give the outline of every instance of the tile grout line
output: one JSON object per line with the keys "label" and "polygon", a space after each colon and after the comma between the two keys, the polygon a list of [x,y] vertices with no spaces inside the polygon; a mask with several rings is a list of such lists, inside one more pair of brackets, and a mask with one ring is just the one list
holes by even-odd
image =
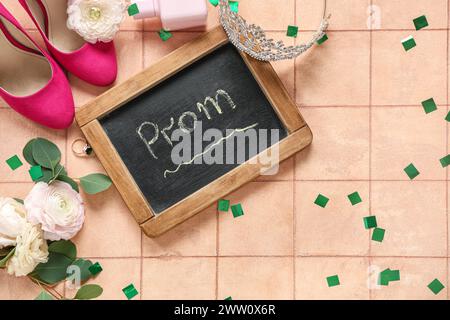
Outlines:
{"label": "tile grout line", "polygon": [[[370,17],[369,48],[369,184],[368,188],[369,196],[369,215],[372,215],[372,91],[373,87],[372,82],[372,72],[373,56],[372,58],[373,50],[373,32],[372,34],[373,26],[373,21],[371,15]],[[368,240],[369,252],[369,256],[368,260],[369,264],[369,270],[372,263],[372,259],[371,256],[372,252],[371,233],[370,229],[368,233],[369,238]],[[371,285],[370,280],[368,283],[368,296],[369,300],[373,300]],[[370,0],[371,9],[373,4],[373,0]]]}
{"label": "tile grout line", "polygon": [[[295,180],[296,170],[296,158],[294,154],[293,159],[293,175],[292,180],[293,192],[292,190],[293,195],[293,199],[292,203],[293,207],[293,215],[292,222],[293,220],[292,231],[293,237],[292,241],[293,255],[292,263],[293,271],[292,269],[293,281],[293,290],[292,294],[293,300],[296,300],[296,256],[295,258],[296,250],[296,208],[295,204],[296,194],[296,184]],[[293,100],[296,101],[297,99],[297,84],[296,80],[297,74],[296,70],[297,68],[297,57],[294,60],[294,77],[293,82],[294,80]],[[294,0],[294,25],[297,25],[297,0]],[[297,45],[297,36],[294,39],[294,45]]]}
{"label": "tile grout line", "polygon": [[[361,255],[342,254],[344,255],[328,254],[323,254],[309,255],[297,254],[293,257],[302,258],[369,258],[367,257],[376,258],[394,258],[417,259],[445,259],[450,258],[450,256],[433,256],[405,255],[369,255],[365,254]],[[178,255],[160,255],[158,256],[144,256],[143,259],[158,259],[162,260],[179,259],[196,259],[200,258],[205,259],[213,259],[218,258],[214,255],[210,256],[194,255],[184,255],[186,256]],[[235,259],[240,258],[292,258],[293,255],[288,254],[286,255],[227,255],[219,256],[219,258],[231,258]],[[142,258],[139,256],[114,256],[102,256],[104,257],[96,256],[83,256],[84,259],[89,259],[93,260],[97,259],[114,260],[136,260]]]}
{"label": "tile grout line", "polygon": [[[448,185],[448,181],[445,185],[446,194],[445,192],[446,202],[446,220],[447,238],[446,236],[447,244],[446,242],[447,247],[446,280],[447,300],[450,298],[449,283],[449,249],[449,199],[448,200],[449,195],[448,191],[449,191]],[[450,111],[448,106],[450,102],[449,97],[450,84],[449,83],[449,65],[450,61],[449,57],[450,53],[450,47],[449,43],[450,39],[450,0],[448,0],[447,3],[447,64],[446,68],[447,72],[446,78],[447,96],[447,113]],[[446,121],[446,155],[449,151],[449,137],[448,139],[449,132],[449,128],[448,121]],[[448,167],[446,167],[446,177],[448,180]]]}

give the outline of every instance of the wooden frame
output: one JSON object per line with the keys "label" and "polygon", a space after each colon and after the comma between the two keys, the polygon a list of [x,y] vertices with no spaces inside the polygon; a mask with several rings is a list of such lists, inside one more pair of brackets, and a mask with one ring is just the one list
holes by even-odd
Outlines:
{"label": "wooden frame", "polygon": [[[260,175],[263,168],[259,161],[255,162],[250,160],[222,176],[186,198],[157,215],[153,213],[150,205],[144,196],[99,122],[101,118],[153,87],[230,41],[221,27],[218,27],[174,51],[159,62],[121,84],[111,89],[81,108],[76,114],[76,119],[87,140],[93,148],[97,156],[122,196],[126,204],[147,236],[155,237],[165,232],[205,209],[219,199]],[[258,61],[241,52],[243,59],[257,81],[288,132],[288,136],[269,149],[279,148],[279,161],[282,161],[309,145],[312,140],[312,134],[309,128],[270,63]]]}

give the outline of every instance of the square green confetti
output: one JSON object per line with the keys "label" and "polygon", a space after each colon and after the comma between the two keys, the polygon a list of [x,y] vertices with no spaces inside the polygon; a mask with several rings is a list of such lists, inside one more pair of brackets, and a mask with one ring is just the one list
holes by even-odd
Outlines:
{"label": "square green confetti", "polygon": [[419,30],[428,26],[429,25],[427,19],[425,15],[423,15],[419,17],[414,19],[413,22],[416,29],[417,30]]}
{"label": "square green confetti", "polygon": [[353,193],[349,195],[348,194],[348,198],[352,205],[355,205],[361,202],[362,202],[362,200],[358,192],[355,192]]}
{"label": "square green confetti", "polygon": [[219,0],[209,0],[210,4],[214,6],[215,7],[219,4]]}
{"label": "square green confetti", "polygon": [[426,114],[430,113],[436,110],[437,110],[437,106],[433,98],[430,98],[430,99],[423,101],[422,104],[424,110]]}
{"label": "square green confetti", "polygon": [[434,279],[427,287],[436,295],[446,287],[437,279]]}
{"label": "square green confetti", "polygon": [[128,8],[128,12],[129,16],[133,16],[139,13],[140,12],[137,4],[135,3],[131,4]]}
{"label": "square green confetti", "polygon": [[328,202],[329,202],[329,198],[326,197],[321,194],[319,194],[316,199],[314,203],[319,206],[323,208],[325,208]]}
{"label": "square green confetti", "polygon": [[138,295],[138,291],[136,289],[133,284],[131,284],[126,287],[122,289],[122,290],[126,296],[128,300],[132,300],[131,299]]}
{"label": "square green confetti", "polygon": [[287,35],[288,37],[292,37],[296,38],[298,34],[298,30],[299,30],[298,26],[295,26],[289,25],[287,29]]}
{"label": "square green confetti", "polygon": [[368,216],[363,218],[365,229],[377,228],[377,223],[376,216]]}
{"label": "square green confetti", "polygon": [[384,238],[385,232],[385,230],[381,228],[375,228],[373,231],[372,238],[371,238],[373,241],[382,242]]}
{"label": "square green confetti", "polygon": [[230,205],[230,201],[228,200],[222,199],[218,201],[218,209],[219,211],[228,212]]}
{"label": "square green confetti", "polygon": [[384,270],[379,274],[378,283],[378,284],[383,286],[387,286],[389,283],[390,274],[391,270],[389,268]]}
{"label": "square green confetti", "polygon": [[420,174],[420,173],[412,163],[411,162],[404,170],[405,172],[411,180],[412,180]]}
{"label": "square green confetti", "polygon": [[440,159],[440,162],[443,168],[448,167],[446,166],[450,165],[450,154]]}
{"label": "square green confetti", "polygon": [[328,40],[328,38],[327,34],[324,34],[322,37],[317,40],[317,43],[318,45],[322,45],[324,42]]}
{"label": "square green confetti", "polygon": [[398,270],[390,270],[389,275],[389,282],[394,281],[399,281],[400,279],[400,271]]}
{"label": "square green confetti", "polygon": [[239,217],[244,215],[244,210],[243,212],[242,206],[241,204],[231,205],[231,210],[234,217],[235,218]]}
{"label": "square green confetti", "polygon": [[450,111],[449,111],[446,116],[445,120],[449,122],[450,122]]}
{"label": "square green confetti", "polygon": [[332,275],[334,276],[330,276],[326,278],[328,286],[328,287],[332,287],[340,285],[340,283],[338,275]]}
{"label": "square green confetti", "polygon": [[238,13],[239,3],[238,1],[228,1],[228,2],[230,6],[231,11],[236,12],[234,13]]}
{"label": "square green confetti", "polygon": [[166,30],[162,29],[158,31],[158,34],[160,38],[164,41],[166,41],[172,37],[172,33]]}
{"label": "square green confetti", "polygon": [[94,263],[96,264],[91,265],[88,269],[92,275],[96,275],[100,273],[102,270],[103,272],[103,270],[100,264],[99,263],[99,262]]}
{"label": "square green confetti", "polygon": [[230,300],[228,301],[233,300],[231,296],[228,297],[223,300]]}
{"label": "square green confetti", "polygon": [[6,161],[6,162],[11,169],[12,170],[14,171],[15,170],[22,166],[23,164],[22,162],[17,155],[15,155],[13,156],[7,160]]}
{"label": "square green confetti", "polygon": [[416,46],[416,43],[413,37],[411,36],[408,37],[402,40],[402,44],[406,52],[410,50]]}
{"label": "square green confetti", "polygon": [[41,178],[43,177],[43,175],[42,168],[39,166],[34,166],[30,168],[29,172],[30,176],[32,179],[32,181],[36,181]]}

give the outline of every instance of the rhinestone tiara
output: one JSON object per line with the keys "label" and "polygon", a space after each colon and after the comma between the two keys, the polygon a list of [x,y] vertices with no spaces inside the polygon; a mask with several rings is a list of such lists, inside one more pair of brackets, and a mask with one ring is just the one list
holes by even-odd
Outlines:
{"label": "rhinestone tiara", "polygon": [[272,39],[268,39],[264,31],[261,27],[254,24],[250,24],[237,13],[232,11],[227,0],[220,0],[219,5],[219,9],[220,21],[231,42],[240,50],[248,54],[255,59],[263,61],[273,61],[291,59],[295,58],[305,52],[310,48],[321,38],[325,35],[325,31],[329,24],[329,20],[330,16],[325,17],[326,11],[326,0],[324,0],[324,11],[322,20],[318,30],[314,34],[310,41],[296,46],[287,46],[281,41],[276,41]]}

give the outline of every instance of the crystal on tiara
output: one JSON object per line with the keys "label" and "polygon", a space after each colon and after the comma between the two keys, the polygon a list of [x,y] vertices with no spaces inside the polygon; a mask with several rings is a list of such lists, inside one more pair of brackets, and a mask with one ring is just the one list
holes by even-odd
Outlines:
{"label": "crystal on tiara", "polygon": [[[325,17],[325,14],[317,31],[309,42],[295,46],[287,46],[281,41],[275,41],[272,39],[267,39],[265,32],[261,27],[254,24],[250,24],[237,13],[232,11],[227,0],[220,0],[219,9],[220,21],[231,42],[240,50],[248,54],[255,59],[263,61],[275,61],[295,58],[305,52],[310,48],[321,38],[325,35],[325,31],[330,23],[328,21],[331,16]],[[326,10],[326,0],[324,0],[324,14]]]}

